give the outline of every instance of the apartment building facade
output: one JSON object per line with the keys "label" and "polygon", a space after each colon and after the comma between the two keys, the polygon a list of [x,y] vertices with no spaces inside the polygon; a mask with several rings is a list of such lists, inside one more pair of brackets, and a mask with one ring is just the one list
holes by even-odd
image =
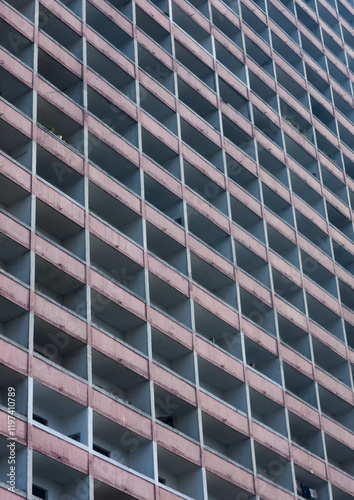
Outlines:
{"label": "apartment building facade", "polygon": [[0,499],[93,500],[290,500],[296,498],[347,500],[354,498],[354,125],[354,5],[347,0],[67,0],[1,0],[0,23]]}

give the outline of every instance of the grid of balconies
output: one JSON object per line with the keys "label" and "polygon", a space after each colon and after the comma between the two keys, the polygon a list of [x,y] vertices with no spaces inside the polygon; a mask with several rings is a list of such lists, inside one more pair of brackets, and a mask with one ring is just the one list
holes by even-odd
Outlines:
{"label": "grid of balconies", "polygon": [[0,488],[7,489],[6,388],[15,386],[18,476],[15,495],[54,500],[65,497],[87,500],[174,498],[221,500],[302,498],[311,488],[321,500],[349,500],[354,489],[354,232],[353,7],[345,0],[275,1],[165,0],[27,1],[1,1],[0,192],[0,379],[1,383]]}

